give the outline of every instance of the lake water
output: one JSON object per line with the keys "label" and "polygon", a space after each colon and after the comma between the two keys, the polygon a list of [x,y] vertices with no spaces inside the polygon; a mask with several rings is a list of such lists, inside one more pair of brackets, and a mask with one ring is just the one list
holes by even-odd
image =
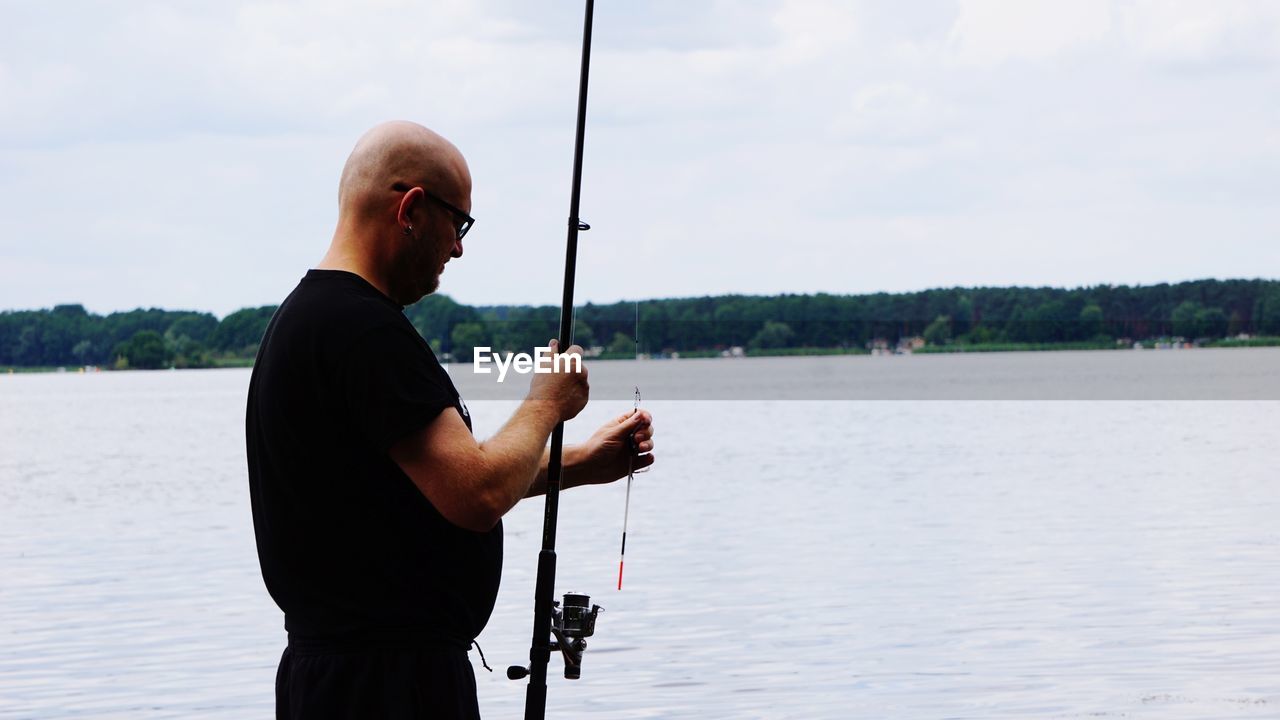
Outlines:
{"label": "lake water", "polygon": [[[592,369],[596,401],[567,431],[572,441],[630,406],[631,385],[639,383],[657,420],[659,464],[633,487],[625,590],[614,590],[624,485],[573,490],[562,496],[557,590],[587,591],[604,608],[579,681],[565,681],[553,659],[548,715],[623,718],[1280,718],[1280,405],[1276,393],[1280,351],[1220,351],[596,363]],[[257,568],[244,466],[242,417],[248,370],[0,376],[0,718],[269,717],[275,667],[284,643],[281,615],[264,591]],[[504,667],[527,659],[542,505],[525,502],[508,516],[506,567],[496,611],[480,641],[495,673],[484,672],[474,654],[482,711],[487,718],[520,718],[525,684],[504,679]],[[514,405],[488,382],[454,368],[481,435],[494,432]]]}

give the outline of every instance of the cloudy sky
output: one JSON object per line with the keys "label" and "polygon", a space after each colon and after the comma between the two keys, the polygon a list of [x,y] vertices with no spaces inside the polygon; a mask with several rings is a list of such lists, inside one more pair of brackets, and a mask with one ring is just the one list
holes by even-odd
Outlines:
{"label": "cloudy sky", "polygon": [[[582,214],[595,228],[582,237],[577,298],[592,301],[730,293],[897,291],[955,285],[1146,283],[1208,277],[1280,277],[1280,2],[1273,0],[704,0],[600,0],[597,5]],[[280,301],[326,248],[335,221],[337,173],[356,138],[373,123],[390,118],[416,119],[453,139],[472,164],[476,223],[462,261],[450,266],[442,290],[467,303],[559,303],[569,188],[582,7],[564,0],[100,2],[0,0],[0,310],[79,302],[98,313],[147,305],[226,312]]]}

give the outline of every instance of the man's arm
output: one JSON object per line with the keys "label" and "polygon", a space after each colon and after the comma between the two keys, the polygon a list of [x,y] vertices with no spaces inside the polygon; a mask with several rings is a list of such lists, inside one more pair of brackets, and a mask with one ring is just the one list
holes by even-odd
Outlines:
{"label": "man's arm", "polygon": [[[446,519],[463,528],[479,532],[490,530],[507,511],[526,495],[537,474],[548,438],[557,423],[575,417],[587,402],[588,388],[585,369],[580,372],[562,371],[535,375],[527,398],[498,433],[481,444],[476,441],[455,409],[448,408],[421,430],[402,439],[391,447],[390,456]],[[567,352],[581,354],[581,349],[574,345]]]}

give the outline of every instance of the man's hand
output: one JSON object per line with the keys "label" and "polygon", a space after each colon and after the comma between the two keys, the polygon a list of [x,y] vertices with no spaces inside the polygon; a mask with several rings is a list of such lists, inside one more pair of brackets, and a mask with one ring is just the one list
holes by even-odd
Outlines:
{"label": "man's hand", "polygon": [[589,396],[589,387],[586,368],[582,361],[583,348],[575,344],[571,346],[562,355],[558,353],[558,341],[553,339],[548,342],[553,354],[552,373],[534,373],[527,399],[534,401],[550,403],[555,409],[557,418],[562,422],[572,419],[586,406]]}
{"label": "man's hand", "polygon": [[[562,477],[562,490],[583,485],[609,483],[626,476],[629,471],[637,471],[653,464],[654,432],[651,415],[644,409],[619,416],[601,427],[585,443],[565,447],[563,451],[564,473]],[[537,477],[525,497],[532,497],[545,494],[550,451],[544,450]]]}
{"label": "man's hand", "polygon": [[654,429],[650,412],[640,409],[620,416],[602,426],[584,443],[574,448],[575,463],[571,471],[576,484],[595,484],[612,482],[626,476],[628,472],[642,469],[654,464]]}

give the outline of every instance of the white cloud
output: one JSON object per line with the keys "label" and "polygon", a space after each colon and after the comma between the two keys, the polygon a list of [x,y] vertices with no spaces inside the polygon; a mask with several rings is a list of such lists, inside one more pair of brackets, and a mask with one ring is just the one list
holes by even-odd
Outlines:
{"label": "white cloud", "polygon": [[822,59],[845,48],[849,43],[857,41],[859,27],[857,5],[839,0],[783,0],[774,16],[774,22],[781,36],[777,48],[777,59],[786,65],[801,65]]}
{"label": "white cloud", "polygon": [[[1280,5],[1269,0],[1152,0],[835,2],[755,0],[657,1],[597,6],[582,212],[595,228],[582,239],[578,297],[592,301],[716,292],[855,291],[998,282],[1132,282],[1207,275],[1280,275],[1280,210],[1267,193],[1280,183],[1278,24]],[[229,310],[278,301],[323,250],[333,226],[336,176],[353,142],[370,124],[392,117],[418,118],[455,140],[472,165],[477,223],[462,262],[451,264],[442,288],[467,303],[558,301],[581,31],[580,7],[509,0],[325,2],[84,3],[74,14],[36,2],[7,8],[0,42],[0,309],[79,301],[98,311],[148,304]]]}
{"label": "white cloud", "polygon": [[1273,62],[1280,58],[1280,4],[1270,0],[1216,0],[1212,2],[1197,0],[1132,0],[1119,6],[1119,12],[1127,37],[1138,53],[1159,61],[1181,64],[1193,64],[1244,60]]}
{"label": "white cloud", "polygon": [[955,59],[961,63],[992,64],[1012,59],[1042,59],[1097,42],[1107,34],[1111,27],[1111,0],[959,0],[960,11],[951,35]]}
{"label": "white cloud", "polygon": [[846,139],[861,144],[875,144],[886,145],[915,144],[938,139],[953,111],[923,90],[902,84],[893,83],[867,86],[857,90],[844,109],[833,118],[831,129],[834,137]]}

